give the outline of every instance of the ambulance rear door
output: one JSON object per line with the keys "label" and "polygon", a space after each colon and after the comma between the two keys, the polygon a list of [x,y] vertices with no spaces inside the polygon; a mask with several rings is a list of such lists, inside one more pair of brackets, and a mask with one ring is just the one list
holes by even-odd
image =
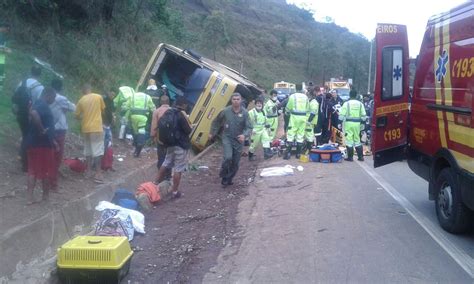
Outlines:
{"label": "ambulance rear door", "polygon": [[406,26],[402,25],[388,24],[378,24],[375,38],[376,46],[376,67],[374,97],[374,112],[371,116],[372,138],[372,150],[374,157],[374,167],[382,166],[396,161],[401,160],[405,157],[405,150],[407,143],[408,121],[409,85],[409,53]]}

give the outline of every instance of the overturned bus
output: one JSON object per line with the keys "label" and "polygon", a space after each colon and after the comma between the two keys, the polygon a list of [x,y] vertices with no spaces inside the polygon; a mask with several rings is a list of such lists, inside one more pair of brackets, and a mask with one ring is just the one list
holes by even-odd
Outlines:
{"label": "overturned bus", "polygon": [[162,43],[156,49],[148,63],[138,83],[137,89],[144,89],[148,80],[153,79],[159,84],[165,84],[168,88],[171,99],[175,101],[178,96],[185,96],[190,106],[190,122],[195,126],[191,135],[191,143],[196,151],[202,151],[208,144],[208,136],[212,122],[219,112],[229,104],[232,93],[237,92],[241,94],[244,100],[248,103],[254,100],[262,91],[259,87],[237,71],[217,62],[203,57],[191,50],[184,50],[171,45]]}

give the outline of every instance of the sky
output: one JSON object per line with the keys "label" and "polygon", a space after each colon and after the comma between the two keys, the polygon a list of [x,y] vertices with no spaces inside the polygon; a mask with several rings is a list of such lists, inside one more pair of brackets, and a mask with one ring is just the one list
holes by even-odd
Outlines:
{"label": "sky", "polygon": [[314,11],[315,19],[319,21],[325,21],[326,17],[330,17],[337,25],[348,28],[351,32],[363,34],[369,41],[375,37],[375,31],[377,23],[382,23],[403,24],[407,26],[409,42],[409,49],[410,57],[414,58],[418,55],[427,22],[430,16],[444,12],[469,0],[379,0],[377,1],[371,0],[287,0],[287,3],[294,4],[299,7]]}

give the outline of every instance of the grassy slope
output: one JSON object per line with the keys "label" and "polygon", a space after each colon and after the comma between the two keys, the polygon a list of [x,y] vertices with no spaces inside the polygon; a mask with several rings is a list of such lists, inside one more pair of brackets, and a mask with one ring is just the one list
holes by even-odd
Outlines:
{"label": "grassy slope", "polygon": [[[95,91],[101,93],[112,88],[127,84],[133,86],[139,77],[155,47],[161,42],[167,42],[185,48],[193,48],[211,58],[211,49],[205,38],[204,20],[213,11],[221,11],[225,16],[225,21],[230,40],[229,46],[217,50],[217,60],[238,70],[243,62],[243,73],[252,80],[269,90],[274,82],[282,80],[298,83],[303,81],[312,80],[318,84],[332,76],[354,77],[356,86],[363,90],[366,79],[369,44],[365,39],[333,24],[316,23],[302,10],[286,4],[284,0],[229,0],[223,1],[169,0],[168,9],[171,16],[171,25],[163,26],[142,18],[135,24],[131,24],[131,19],[117,11],[117,16],[112,22],[105,24],[100,22],[84,31],[55,31],[50,27],[39,27],[29,24],[19,17],[9,17],[12,30],[9,46],[14,50],[7,58],[5,96],[0,96],[0,119],[5,122],[0,128],[6,134],[11,129],[17,130],[16,123],[10,111],[10,96],[16,84],[27,74],[32,63],[31,54],[51,63],[58,72],[65,75],[65,85],[66,95],[73,101],[77,101],[81,83],[92,82]],[[347,55],[357,57],[356,72],[351,73],[346,61]],[[47,71],[41,81],[48,85],[52,77]],[[310,52],[310,67],[307,71],[308,45]],[[73,131],[78,129],[74,120],[70,119]],[[358,51],[355,55],[349,52]],[[357,81],[357,76],[363,79]]]}

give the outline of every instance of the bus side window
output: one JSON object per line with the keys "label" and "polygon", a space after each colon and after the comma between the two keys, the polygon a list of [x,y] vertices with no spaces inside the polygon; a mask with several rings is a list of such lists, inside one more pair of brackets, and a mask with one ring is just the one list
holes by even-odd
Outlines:
{"label": "bus side window", "polygon": [[403,96],[403,75],[405,71],[403,68],[403,53],[402,48],[398,47],[387,47],[382,50],[382,101],[388,100],[395,99],[399,98]]}

